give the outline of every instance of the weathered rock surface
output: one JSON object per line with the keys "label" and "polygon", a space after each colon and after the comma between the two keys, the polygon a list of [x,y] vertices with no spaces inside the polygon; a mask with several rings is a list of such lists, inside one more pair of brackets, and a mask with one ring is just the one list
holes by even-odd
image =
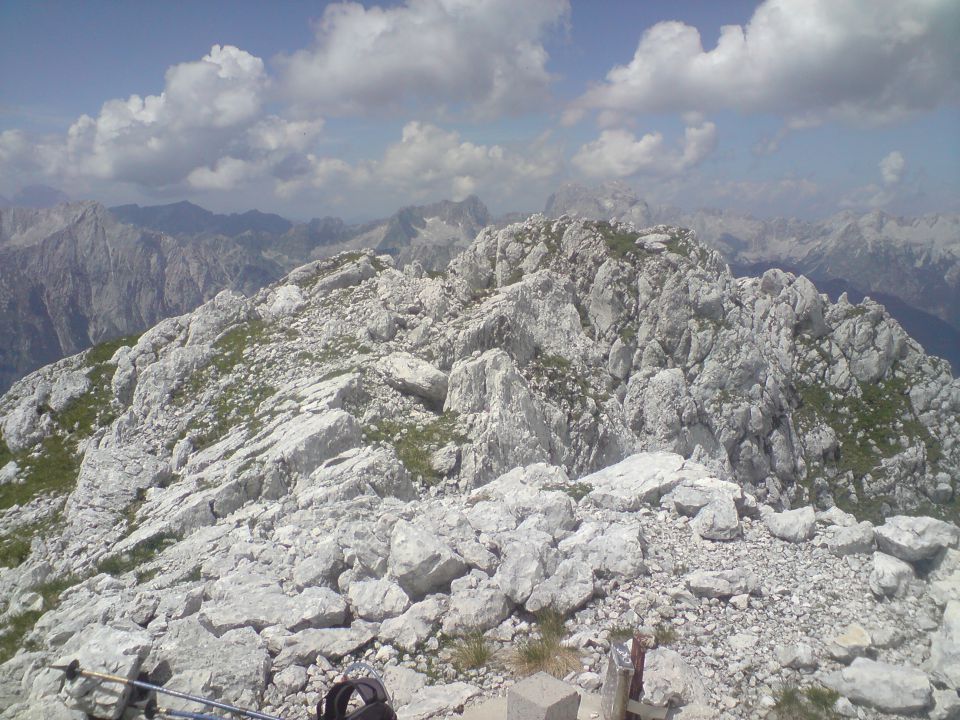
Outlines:
{"label": "weathered rock surface", "polygon": [[945,548],[955,547],[960,537],[960,531],[955,525],[928,517],[895,516],[887,519],[885,523],[875,528],[876,541],[880,550],[908,562],[914,562],[929,559]]}
{"label": "weathered rock surface", "polygon": [[[786,684],[810,685],[860,656],[907,669],[927,666],[934,635],[944,674],[950,666],[950,624],[941,609],[960,597],[955,525],[932,520],[887,520],[886,542],[918,555],[914,577],[877,596],[871,590],[873,527],[840,510],[786,512],[778,518],[790,543],[771,535],[766,519],[784,508],[834,502],[901,512],[947,497],[957,463],[957,387],[875,306],[830,305],[807,282],[781,272],[737,281],[687,233],[669,227],[646,230],[538,218],[500,231],[488,230],[439,278],[364,252],[312,262],[250,299],[226,292],[189,315],[165,320],[103,361],[98,353],[64,360],[20,382],[0,400],[0,423],[22,442],[9,455],[30,499],[0,513],[0,541],[23,558],[0,572],[0,623],[23,623],[28,647],[0,666],[3,720],[69,712],[51,675],[36,672],[91,628],[121,624],[149,638],[143,669],[168,673],[174,686],[304,720],[343,665],[360,658],[382,669],[399,665],[441,680],[501,693],[511,681],[501,668],[458,668],[449,637],[480,632],[500,655],[538,633],[536,614],[551,609],[565,613],[566,644],[580,661],[570,680],[595,689],[612,636],[644,628],[661,637],[703,690],[686,694],[685,717],[753,718],[763,714]],[[896,418],[869,474],[839,473],[836,455],[851,451],[850,402]],[[46,404],[60,373],[81,373],[92,383],[58,412]],[[428,402],[415,383],[437,376],[420,362],[447,376],[447,392]],[[397,355],[415,361],[406,386],[384,370]],[[44,469],[64,468],[56,493],[45,493]],[[833,642],[856,623],[868,642]],[[33,535],[28,548],[5,544],[20,532]],[[878,396],[896,398],[894,408],[874,408]],[[447,712],[442,701],[415,713]]]}
{"label": "weathered rock surface", "polygon": [[867,705],[889,713],[913,713],[928,708],[932,701],[932,687],[927,676],[919,670],[882,663],[864,658],[856,658],[850,666],[838,672],[824,677],[825,684],[857,704]]}

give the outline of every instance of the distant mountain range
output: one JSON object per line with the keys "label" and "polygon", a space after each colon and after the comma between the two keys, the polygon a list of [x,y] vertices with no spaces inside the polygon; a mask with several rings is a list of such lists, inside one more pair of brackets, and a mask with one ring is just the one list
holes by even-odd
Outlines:
{"label": "distant mountain range", "polygon": [[[230,288],[248,295],[305,262],[365,247],[394,256],[399,265],[417,262],[427,271],[443,269],[488,224],[502,225],[516,217],[495,220],[478,197],[403,208],[387,219],[352,225],[332,216],[297,224],[277,215],[254,210],[237,214],[217,214],[186,201],[158,206],[124,205],[108,209],[95,202],[68,203],[45,209],[0,208],[0,353],[0,392],[31,370],[110,338],[140,332],[163,318],[188,312],[221,290]],[[703,241],[720,251],[737,274],[750,275],[774,266],[807,275],[835,300],[844,291],[855,301],[867,294],[881,302],[928,351],[950,360],[955,373],[960,369],[960,218],[944,215],[902,220],[879,212],[860,216],[846,212],[819,223],[788,219],[762,220],[730,212],[652,207],[627,186],[611,182],[595,188],[567,184],[548,199],[544,214],[628,221],[639,227],[667,223],[693,228]],[[51,199],[52,188],[36,188],[36,200]]]}
{"label": "distant mountain range", "polygon": [[186,313],[226,288],[250,294],[307,261],[369,246],[396,257],[400,264],[418,260],[427,270],[442,267],[490,221],[489,211],[475,196],[458,203],[446,201],[426,206],[404,208],[388,219],[352,226],[337,218],[324,218],[297,225],[279,216],[256,211],[222,216],[187,202],[149,207],[126,205],[109,209],[95,202],[68,203],[45,209],[19,208],[0,209],[0,339],[0,394],[25,373],[105,340],[143,331],[163,318]]}
{"label": "distant mountain range", "polygon": [[623,183],[609,183],[595,187],[569,184],[547,199],[545,214],[553,218],[563,214],[596,219],[615,219],[643,227],[660,223],[691,227],[702,241],[720,251],[736,274],[752,275],[774,266],[807,276],[834,299],[846,291],[852,301],[866,295],[885,304],[889,312],[931,353],[949,359],[956,375],[960,370],[960,216],[939,214],[913,218],[896,217],[877,211],[861,215],[845,211],[818,223],[789,218],[764,220],[729,211],[704,210],[688,211],[670,207],[652,207]]}

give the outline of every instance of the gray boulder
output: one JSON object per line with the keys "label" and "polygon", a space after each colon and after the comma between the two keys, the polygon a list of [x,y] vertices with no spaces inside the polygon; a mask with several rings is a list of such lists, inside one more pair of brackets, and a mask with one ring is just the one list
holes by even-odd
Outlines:
{"label": "gray boulder", "polygon": [[894,665],[862,658],[855,658],[851,665],[839,671],[825,675],[823,681],[826,686],[859,705],[865,705],[887,713],[917,713],[931,706],[933,689],[926,674],[912,667]]}
{"label": "gray boulder", "polygon": [[841,556],[869,553],[873,551],[875,544],[874,527],[868,520],[851,526],[835,526],[832,532],[826,540],[826,546],[834,555]]}
{"label": "gray boulder", "polygon": [[472,632],[485,631],[496,626],[510,615],[511,606],[506,596],[497,585],[491,582],[483,582],[478,587],[454,593],[450,598],[448,611],[443,618],[442,629],[447,636],[461,636]]}
{"label": "gray boulder", "polygon": [[735,568],[730,570],[712,571],[696,571],[687,575],[685,581],[688,588],[696,597],[722,598],[755,593],[759,587],[759,582],[756,576],[743,568]]}
{"label": "gray boulder", "polygon": [[816,668],[818,664],[814,650],[811,646],[802,642],[789,645],[779,645],[774,648],[774,654],[781,667],[799,670],[811,670]]}
{"label": "gray boulder", "polygon": [[525,603],[525,607],[531,612],[535,613],[549,608],[565,615],[582,607],[593,597],[595,589],[593,572],[591,568],[581,561],[566,559],[559,563],[554,574],[535,588]]}
{"label": "gray boulder", "polygon": [[[271,664],[265,643],[252,628],[247,627],[229,631],[219,638],[208,631],[193,617],[169,623],[166,632],[155,644],[146,664],[146,669],[152,673],[159,667],[163,667],[170,678],[168,685],[181,691],[215,697],[221,701],[247,707],[260,705],[266,687]],[[195,709],[195,705],[181,704],[178,709]]]}
{"label": "gray boulder", "polygon": [[441,595],[434,595],[412,605],[406,612],[399,616],[385,620],[380,626],[379,635],[380,639],[408,652],[415,650],[430,637],[439,625],[442,618],[448,607],[448,599]]}
{"label": "gray boulder", "polygon": [[873,567],[868,580],[871,591],[878,596],[895,596],[904,594],[909,584],[915,577],[913,568],[907,563],[894,557],[881,552],[875,552],[873,556]]}
{"label": "gray boulder", "polygon": [[431,364],[408,353],[395,352],[380,360],[379,368],[387,384],[401,392],[420,397],[433,407],[442,407],[446,398],[448,386],[448,375]]}
{"label": "gray boulder", "polygon": [[[132,623],[127,627],[117,626],[93,625],[71,639],[63,648],[63,656],[55,663],[63,666],[76,659],[84,669],[118,676],[130,680],[135,679],[140,672],[141,664],[151,648],[151,639],[147,633]],[[67,708],[84,712],[95,717],[115,720],[121,716],[132,688],[113,684],[106,684],[92,678],[80,677],[72,681],[63,680],[60,696]]]}
{"label": "gray boulder", "polygon": [[346,619],[347,605],[343,598],[329,587],[309,587],[293,597],[286,595],[275,580],[265,576],[239,571],[216,582],[210,591],[210,599],[204,603],[200,613],[201,621],[218,636],[233,628],[252,627],[258,631],[270,626],[280,625],[294,632],[301,629],[329,627],[340,624]]}
{"label": "gray boulder", "polygon": [[503,558],[496,572],[494,579],[504,594],[513,602],[519,604],[524,603],[533,591],[545,578],[546,574],[543,547],[532,543],[513,542],[507,545],[503,552]]}
{"label": "gray boulder", "polygon": [[402,614],[410,605],[409,597],[398,584],[385,578],[377,579],[361,580],[350,584],[348,595],[350,605],[355,615],[360,618],[373,621],[379,621]]}
{"label": "gray boulder", "polygon": [[400,520],[395,525],[391,535],[388,568],[391,574],[412,599],[420,599],[429,593],[443,589],[454,579],[464,574],[468,568],[460,556],[453,552],[449,546],[437,536],[406,521]]}
{"label": "gray boulder", "polygon": [[740,524],[736,506],[732,498],[726,495],[721,495],[715,497],[699,511],[690,526],[704,539],[725,541],[737,538],[740,534]]}
{"label": "gray boulder", "polygon": [[932,558],[944,548],[956,546],[960,535],[960,530],[956,525],[929,517],[894,516],[887,519],[884,524],[875,528],[876,537],[878,548],[883,552],[908,562],[916,562]]}
{"label": "gray boulder", "polygon": [[397,713],[399,720],[423,720],[442,715],[446,716],[460,714],[466,702],[482,692],[480,688],[464,682],[456,682],[448,684],[434,685],[425,686],[416,691],[407,705],[398,709]]}
{"label": "gray boulder", "polygon": [[815,510],[810,506],[778,513],[769,513],[763,518],[768,529],[773,536],[786,541],[795,543],[807,541],[812,538],[816,530],[816,519]]}
{"label": "gray boulder", "polygon": [[646,654],[642,700],[658,707],[674,707],[690,705],[704,705],[709,703],[709,696],[699,672],[688,664],[678,652],[668,648],[656,648]]}
{"label": "gray boulder", "polygon": [[292,665],[310,666],[319,656],[331,661],[336,661],[367,645],[376,637],[379,625],[359,620],[348,627],[303,630],[285,637],[281,641],[281,650],[274,662],[274,668],[283,668]]}

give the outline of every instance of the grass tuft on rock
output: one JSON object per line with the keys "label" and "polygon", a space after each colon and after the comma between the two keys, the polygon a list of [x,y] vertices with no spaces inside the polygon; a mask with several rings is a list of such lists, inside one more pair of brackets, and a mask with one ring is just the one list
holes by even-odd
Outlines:
{"label": "grass tuft on rock", "polygon": [[839,720],[840,716],[833,709],[835,703],[840,696],[837,692],[818,686],[811,686],[801,689],[794,685],[787,685],[777,694],[772,716],[777,720]]}
{"label": "grass tuft on rock", "polygon": [[475,632],[468,635],[455,639],[452,646],[452,663],[458,670],[462,671],[481,668],[487,666],[493,658],[493,650],[482,632]]}
{"label": "grass tuft on rock", "polygon": [[578,657],[574,650],[563,646],[562,641],[566,635],[563,615],[555,610],[545,610],[537,616],[538,636],[522,640],[510,656],[510,666],[519,676],[528,676],[542,671],[560,679],[580,666]]}

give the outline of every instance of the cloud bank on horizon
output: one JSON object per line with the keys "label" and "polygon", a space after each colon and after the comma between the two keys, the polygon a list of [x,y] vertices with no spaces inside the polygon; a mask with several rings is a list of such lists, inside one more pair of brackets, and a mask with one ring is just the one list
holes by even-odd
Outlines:
{"label": "cloud bank on horizon", "polygon": [[[700,29],[682,20],[661,21],[641,30],[632,58],[563,97],[548,48],[577,39],[576,13],[567,0],[410,0],[388,7],[335,1],[324,8],[309,46],[265,60],[237,46],[216,44],[205,56],[168,67],[160,93],[105,100],[96,116],[80,114],[62,134],[40,134],[16,127],[0,131],[0,193],[14,193],[17,185],[49,182],[76,196],[153,199],[189,197],[216,206],[251,203],[310,216],[316,209],[361,212],[364,204],[385,207],[446,197],[460,199],[474,192],[501,209],[535,209],[560,181],[627,179],[664,202],[779,207],[832,211],[842,207],[881,208],[918,197],[922,174],[894,131],[938,112],[953,119],[960,96],[960,4],[953,0],[764,0],[745,25],[723,25],[715,47],[705,50]],[[796,170],[783,156],[785,142],[819,130],[858,133],[875,141],[858,151],[871,156],[872,176],[838,179]],[[350,141],[353,126],[375,124],[380,143],[358,139]]]}

